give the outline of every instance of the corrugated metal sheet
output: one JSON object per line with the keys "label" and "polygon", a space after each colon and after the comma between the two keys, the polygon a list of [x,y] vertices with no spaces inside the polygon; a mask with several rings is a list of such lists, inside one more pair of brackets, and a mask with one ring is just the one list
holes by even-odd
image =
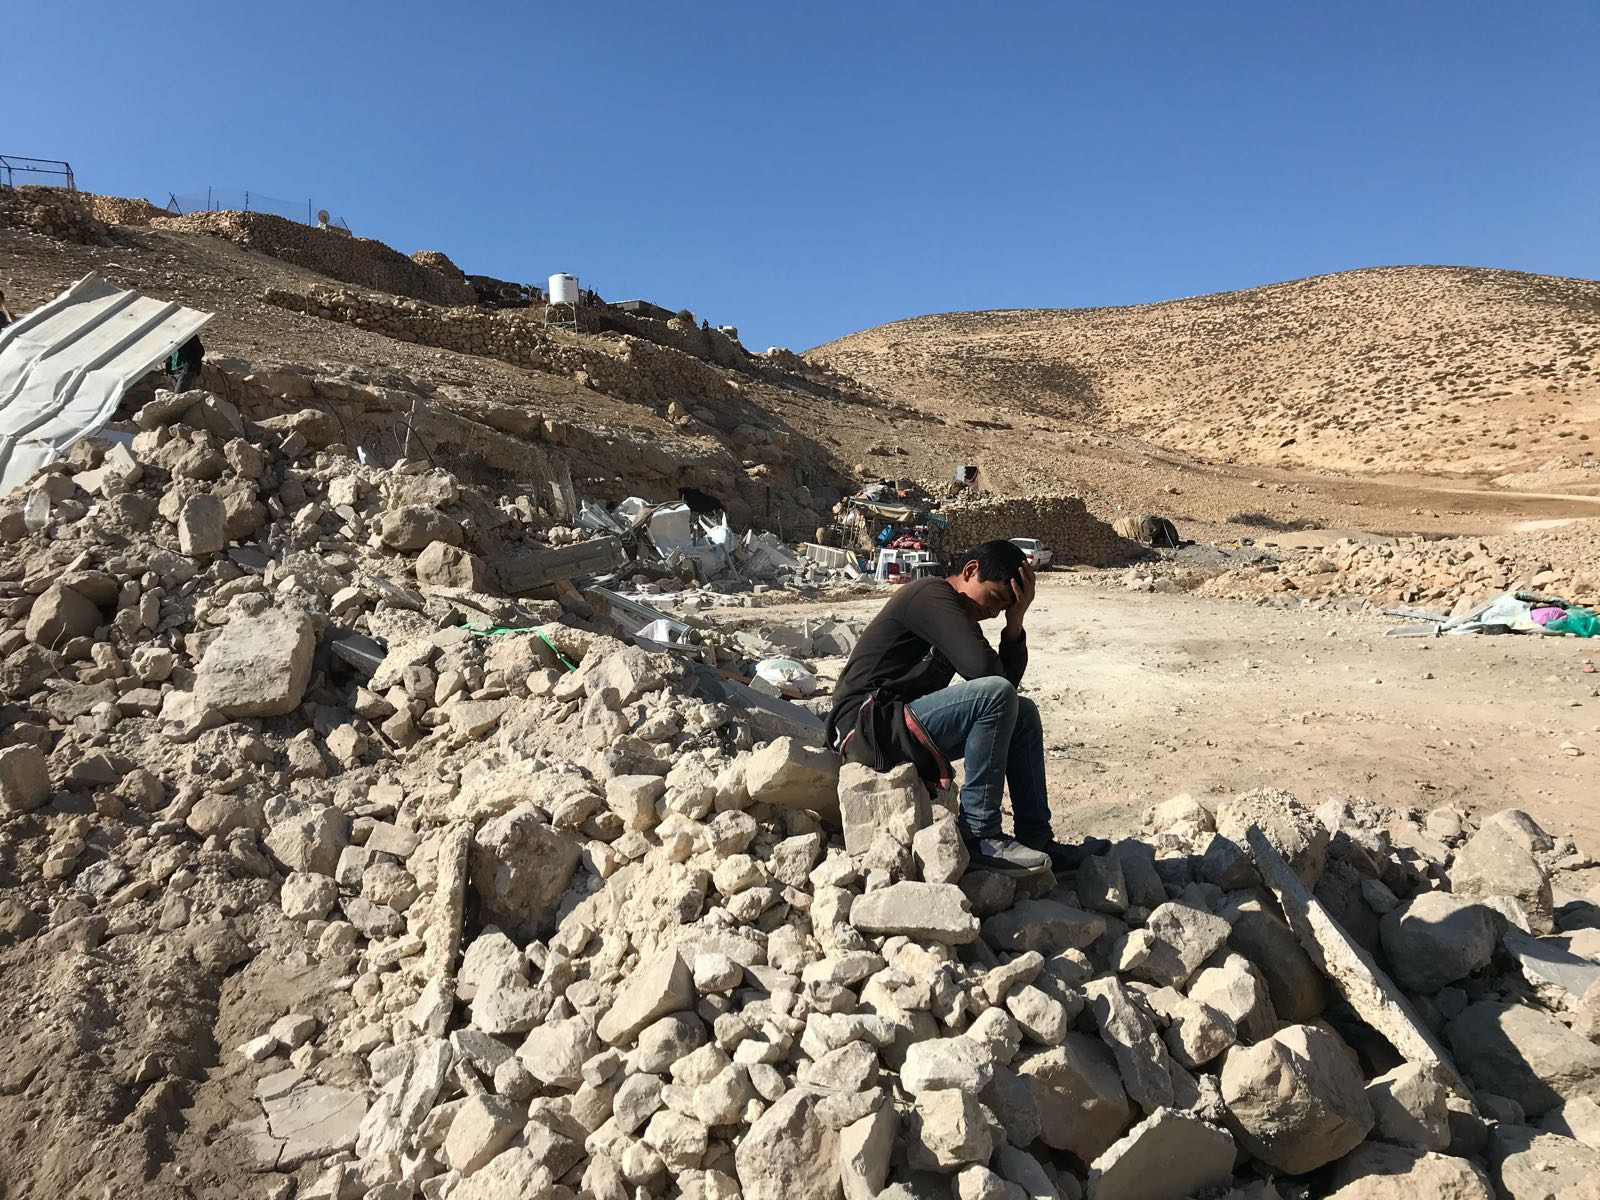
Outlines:
{"label": "corrugated metal sheet", "polygon": [[103,427],[115,412],[127,385],[141,378],[213,318],[210,314],[117,288],[91,273],[53,300],[0,331],[0,497],[8,494],[40,467],[60,457],[78,439]]}

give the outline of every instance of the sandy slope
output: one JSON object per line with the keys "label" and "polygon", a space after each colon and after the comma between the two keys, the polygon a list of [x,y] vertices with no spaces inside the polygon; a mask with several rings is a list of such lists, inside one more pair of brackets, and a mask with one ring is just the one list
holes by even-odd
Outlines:
{"label": "sandy slope", "polygon": [[1565,470],[1568,484],[1584,483],[1583,460],[1600,444],[1600,282],[1474,268],[1417,266],[1368,269],[1183,300],[1124,308],[954,313],[913,318],[848,336],[808,352],[896,397],[938,414],[972,416],[975,402],[1051,426],[1127,432],[1210,461],[1361,471],[1418,471],[1476,475]]}

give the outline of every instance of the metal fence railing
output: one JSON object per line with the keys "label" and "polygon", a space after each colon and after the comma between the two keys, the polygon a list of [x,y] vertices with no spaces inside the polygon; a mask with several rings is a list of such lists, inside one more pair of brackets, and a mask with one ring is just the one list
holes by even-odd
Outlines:
{"label": "metal fence railing", "polygon": [[[11,187],[16,185],[16,174],[22,174],[24,183],[42,182],[49,186],[63,186],[72,192],[76,190],[74,174],[70,163],[60,160],[40,159],[26,156],[0,155],[0,185]],[[35,180],[30,176],[42,176],[43,180]]]}
{"label": "metal fence railing", "polygon": [[197,189],[183,193],[169,193],[165,208],[176,214],[199,212],[237,211],[270,213],[312,226],[320,225],[326,215],[328,224],[349,231],[349,225],[341,218],[327,216],[328,210],[311,198],[296,200],[273,196],[252,190],[209,187],[202,191]]}

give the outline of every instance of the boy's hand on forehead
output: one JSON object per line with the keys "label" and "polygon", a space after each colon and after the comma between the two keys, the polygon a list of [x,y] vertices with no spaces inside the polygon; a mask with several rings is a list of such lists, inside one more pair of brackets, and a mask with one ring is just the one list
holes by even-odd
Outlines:
{"label": "boy's hand on forehead", "polygon": [[1020,628],[1025,614],[1034,599],[1036,590],[1036,577],[1034,568],[1025,561],[1019,567],[1016,578],[1011,583],[1013,598],[1006,611],[1008,627]]}

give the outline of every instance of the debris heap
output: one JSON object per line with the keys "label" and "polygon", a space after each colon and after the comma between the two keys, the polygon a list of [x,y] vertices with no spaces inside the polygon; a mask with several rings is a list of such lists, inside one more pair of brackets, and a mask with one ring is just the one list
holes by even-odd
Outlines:
{"label": "debris heap", "polygon": [[[0,902],[0,937],[82,946],[147,936],[221,974],[259,953],[327,967],[331,989],[227,1046],[219,1071],[250,1072],[250,1101],[217,1136],[299,1200],[690,1197],[724,1200],[951,1196],[1000,1200],[1582,1195],[1600,1168],[1600,912],[1578,894],[1585,858],[1514,809],[1473,824],[1449,807],[1418,815],[1258,790],[1208,806],[1182,795],[1150,810],[1145,829],[1061,877],[1014,879],[971,868],[946,795],[930,796],[908,766],[880,775],[821,750],[810,713],[734,686],[704,666],[622,640],[615,620],[567,588],[548,601],[492,595],[473,546],[487,527],[545,524],[457,488],[442,472],[362,468],[334,445],[313,452],[297,419],[232,426],[217,397],[159,395],[133,438],[82,442],[0,514],[4,732],[0,734],[0,855],[16,884]],[[155,1059],[130,1072],[130,1087],[178,1089]]]}
{"label": "debris heap", "polygon": [[1383,601],[1426,604],[1459,615],[1498,593],[1524,588],[1581,602],[1600,598],[1600,559],[1591,521],[1577,521],[1566,527],[1493,538],[1403,539],[1390,543],[1341,538],[1325,548],[1284,552],[1279,560],[1227,571],[1205,582],[1198,590],[1205,595],[1248,596],[1287,591],[1304,595],[1349,595]]}

